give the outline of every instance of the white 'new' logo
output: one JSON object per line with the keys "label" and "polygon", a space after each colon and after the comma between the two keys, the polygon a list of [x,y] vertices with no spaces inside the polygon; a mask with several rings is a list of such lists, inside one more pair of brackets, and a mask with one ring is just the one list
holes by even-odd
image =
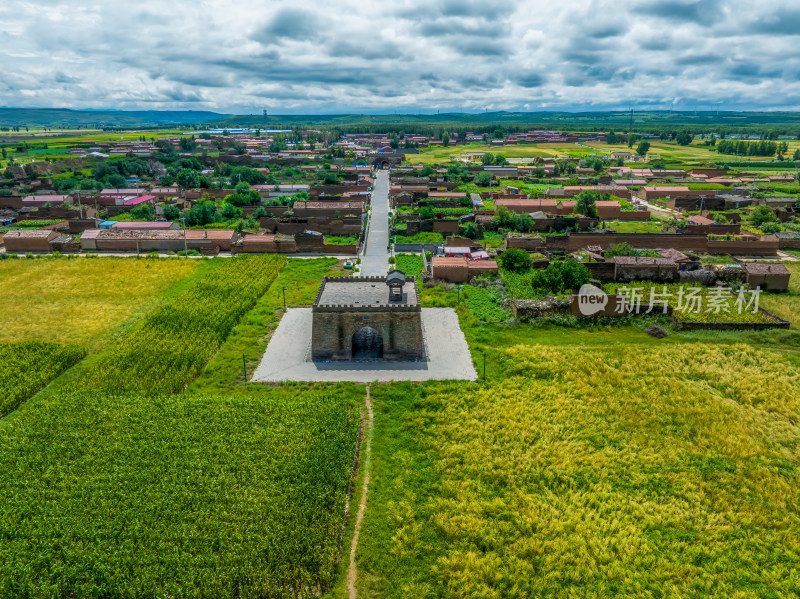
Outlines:
{"label": "white 'new' logo", "polygon": [[608,296],[602,289],[590,284],[585,284],[579,289],[578,298],[579,310],[582,315],[587,316],[591,316],[603,310],[607,305],[609,300]]}

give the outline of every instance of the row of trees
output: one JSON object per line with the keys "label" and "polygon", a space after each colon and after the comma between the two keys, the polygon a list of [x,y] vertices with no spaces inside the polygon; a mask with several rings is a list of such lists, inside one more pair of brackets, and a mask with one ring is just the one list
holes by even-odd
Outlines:
{"label": "row of trees", "polygon": [[750,142],[742,140],[719,140],[716,146],[718,153],[745,156],[771,156],[777,154],[780,148],[784,152],[788,150],[788,145],[783,141],[780,145],[776,142],[763,140]]}

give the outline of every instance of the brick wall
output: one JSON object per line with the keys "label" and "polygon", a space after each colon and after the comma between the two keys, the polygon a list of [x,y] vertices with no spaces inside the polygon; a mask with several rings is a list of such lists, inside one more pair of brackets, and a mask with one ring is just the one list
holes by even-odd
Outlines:
{"label": "brick wall", "polygon": [[459,222],[456,220],[434,220],[432,226],[433,232],[453,234],[459,234]]}
{"label": "brick wall", "polygon": [[414,360],[422,357],[423,345],[421,322],[421,312],[418,307],[406,310],[392,309],[363,311],[355,307],[337,309],[314,309],[312,324],[312,357],[316,360],[352,360],[353,342],[353,334],[365,327],[371,327],[380,333],[383,343],[383,358],[387,360]]}
{"label": "brick wall", "polygon": [[22,208],[22,204],[23,196],[0,196],[0,208],[9,208],[15,210],[19,210]]}
{"label": "brick wall", "polygon": [[611,262],[587,262],[589,263],[584,263],[590,272],[593,278],[603,280],[614,280],[615,264]]}
{"label": "brick wall", "polygon": [[[706,251],[706,235],[654,234],[609,234],[573,233],[568,236],[567,247],[568,251],[575,251],[591,245],[597,245],[605,249],[617,243],[626,242],[638,249],[669,248],[692,251]],[[548,249],[551,249],[551,237],[547,237]]]}
{"label": "brick wall", "polygon": [[696,225],[688,222],[686,230],[688,234],[739,234],[741,231],[741,224],[713,225]]}

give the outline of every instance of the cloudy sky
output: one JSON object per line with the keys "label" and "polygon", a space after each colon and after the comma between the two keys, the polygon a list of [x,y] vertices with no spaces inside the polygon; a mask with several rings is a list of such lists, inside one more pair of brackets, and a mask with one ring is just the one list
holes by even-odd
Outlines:
{"label": "cloudy sky", "polygon": [[499,2],[492,0],[293,1],[269,0],[0,0],[0,106],[148,109],[191,109],[238,113],[406,112],[639,108],[670,109],[800,109],[800,2],[761,0],[536,0]]}

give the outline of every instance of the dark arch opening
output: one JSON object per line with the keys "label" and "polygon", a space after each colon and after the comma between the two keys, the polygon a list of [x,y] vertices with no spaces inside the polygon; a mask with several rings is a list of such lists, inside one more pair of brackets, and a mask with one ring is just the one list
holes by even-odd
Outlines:
{"label": "dark arch opening", "polygon": [[363,327],[354,333],[352,341],[352,358],[359,360],[382,359],[383,355],[383,339],[380,333],[376,330],[370,327]]}
{"label": "dark arch opening", "polygon": [[381,163],[381,169],[388,169],[389,167],[389,162],[385,160]]}

